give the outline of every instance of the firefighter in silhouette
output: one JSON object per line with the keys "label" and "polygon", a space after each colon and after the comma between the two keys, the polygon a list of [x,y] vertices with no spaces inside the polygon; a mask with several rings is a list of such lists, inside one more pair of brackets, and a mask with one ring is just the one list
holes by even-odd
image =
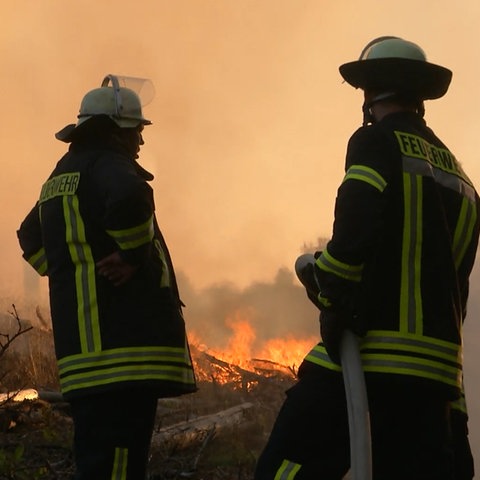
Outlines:
{"label": "firefighter in silhouette", "polygon": [[462,326],[466,313],[470,274],[475,261],[480,225],[480,203],[476,190],[454,155],[427,125],[424,119],[424,100],[441,98],[448,91],[452,71],[427,61],[423,51],[418,45],[397,37],[380,37],[369,43],[358,60],[342,65],[339,70],[344,80],[364,92],[363,125],[349,139],[346,157],[345,175],[337,193],[333,234],[325,249],[318,253],[311,273],[320,291],[312,299],[319,308],[322,342],[313,348],[299,368],[298,381],[289,391],[257,466],[255,480],[341,480],[349,468],[349,430],[338,344],[346,327],[359,334],[360,351],[367,387],[371,424],[373,478],[379,480],[435,480],[472,479],[473,461],[468,443],[465,407],[462,384]]}
{"label": "firefighter in silhouette", "polygon": [[158,398],[187,394],[196,390],[196,386],[182,312],[182,306],[169,253],[155,217],[153,192],[148,182],[154,178],[136,160],[143,141],[142,129],[151,122],[143,117],[140,96],[128,85],[128,78],[108,75],[99,88],[89,91],[82,100],[77,123],[69,125],[56,134],[57,139],[71,144],[43,185],[37,202],[20,226],[18,236],[25,260],[31,264],[39,274],[48,276],[52,321],[61,388],[65,399],[70,401],[75,430],[74,449],[76,460],[76,480],[124,479],[137,480],[144,479]]}

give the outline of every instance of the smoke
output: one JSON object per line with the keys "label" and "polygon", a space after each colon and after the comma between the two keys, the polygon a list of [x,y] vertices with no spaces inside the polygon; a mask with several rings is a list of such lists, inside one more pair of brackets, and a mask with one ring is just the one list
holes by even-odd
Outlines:
{"label": "smoke", "polygon": [[[322,225],[329,225],[335,188],[342,175],[343,155],[331,151],[335,137],[342,151],[349,122],[318,126],[318,118],[340,119],[344,110],[323,103],[319,87],[357,97],[339,81],[336,58],[320,58],[316,48],[330,32],[326,29],[328,9],[310,1],[293,6],[285,1],[256,2],[253,9],[235,2],[142,2],[142,9],[122,1],[113,16],[110,6],[87,0],[81,4],[51,3],[48,8],[35,4],[4,8],[5,28],[2,32],[2,63],[7,74],[0,77],[0,89],[5,92],[4,109],[9,114],[0,131],[3,149],[2,162],[5,174],[0,191],[0,202],[16,207],[3,210],[0,232],[2,247],[0,258],[9,278],[4,287],[21,283],[21,262],[14,232],[37,198],[40,187],[66,148],[52,136],[65,125],[75,121],[80,101],[86,90],[97,87],[107,72],[151,78],[158,94],[144,112],[154,123],[144,131],[146,143],[139,161],[155,174],[154,188],[157,202],[157,214],[177,265],[187,272],[197,288],[227,280],[246,287],[253,279],[272,280],[278,268],[292,266],[300,240],[324,233]],[[319,158],[322,162],[322,176],[313,175]]]}
{"label": "smoke", "polygon": [[245,288],[240,288],[231,283],[218,284],[196,291],[184,276],[180,275],[178,280],[186,307],[184,312],[188,328],[195,331],[208,348],[224,349],[233,335],[232,320],[244,320],[249,323],[255,334],[252,348],[257,351],[267,340],[291,337],[302,339],[319,335],[318,322],[318,312],[308,299],[303,288],[294,277],[293,273],[287,269],[280,269],[272,282],[257,282]]}
{"label": "smoke", "polygon": [[[24,283],[24,268],[14,232],[37,198],[42,183],[65,150],[65,145],[55,140],[52,134],[75,119],[83,93],[98,86],[106,73],[121,74],[151,78],[158,94],[144,112],[155,123],[144,130],[146,143],[141,153],[141,163],[155,174],[154,188],[159,221],[179,274],[187,324],[205,331],[211,343],[223,344],[231,331],[224,319],[237,310],[250,317],[258,338],[280,336],[288,331],[318,333],[316,314],[290,272],[303,242],[330,234],[335,190],[343,175],[344,151],[347,139],[360,122],[361,94],[341,82],[337,65],[357,58],[362,46],[376,36],[394,33],[422,44],[431,60],[454,69],[454,80],[447,98],[427,104],[427,119],[456,154],[473,180],[480,177],[475,140],[480,123],[475,109],[465,109],[478,97],[476,53],[480,2],[472,0],[440,10],[432,23],[430,2],[406,0],[394,16],[374,0],[364,0],[361,10],[353,0],[326,2],[315,0],[272,0],[232,2],[213,0],[146,0],[140,3],[118,0],[113,9],[109,2],[34,2],[21,0],[3,4],[0,36],[2,116],[0,132],[2,177],[1,186],[0,252],[2,297],[20,304],[26,291],[32,302],[39,296],[46,303],[46,281]],[[480,384],[474,360],[479,343],[477,293],[472,298],[466,329],[465,356],[467,391]],[[473,412],[475,436],[480,433],[480,414]],[[453,36],[444,34],[453,25],[463,25]],[[472,285],[480,280],[476,273]]]}
{"label": "smoke", "polygon": [[[287,268],[280,268],[272,281],[256,281],[242,288],[232,282],[221,282],[212,284],[204,288],[198,288],[183,271],[176,272],[182,299],[185,304],[184,314],[188,333],[194,333],[195,339],[202,342],[201,346],[208,350],[224,351],[231,343],[234,336],[234,322],[240,319],[248,322],[254,335],[251,350],[258,351],[268,340],[295,338],[312,340],[312,347],[319,338],[318,311],[307,298],[305,291],[296,278],[292,270]],[[480,339],[480,258],[476,263],[471,279],[471,291],[464,331],[464,363],[465,383],[470,419],[470,436],[473,452],[480,451],[479,425],[480,421],[480,405],[476,400],[480,395],[480,375],[477,352]],[[37,328],[44,328],[45,321],[43,317],[48,317],[48,304],[44,295],[46,284],[35,284],[33,273],[26,284],[30,289],[30,297],[16,296],[16,302],[22,319],[28,319]],[[11,302],[3,297],[3,312],[9,311]],[[302,251],[315,251],[311,244],[303,246]],[[325,240],[321,239],[316,243],[322,245]]]}

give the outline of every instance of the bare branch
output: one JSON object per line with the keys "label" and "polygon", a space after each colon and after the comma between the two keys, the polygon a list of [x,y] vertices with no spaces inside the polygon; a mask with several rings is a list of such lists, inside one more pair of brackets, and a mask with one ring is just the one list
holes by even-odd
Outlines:
{"label": "bare branch", "polygon": [[17,330],[13,334],[5,333],[0,333],[0,358],[4,354],[15,340],[20,336],[33,329],[33,326],[24,327],[19,317],[18,313],[14,304],[12,306],[13,312],[8,312],[15,318],[17,325]]}

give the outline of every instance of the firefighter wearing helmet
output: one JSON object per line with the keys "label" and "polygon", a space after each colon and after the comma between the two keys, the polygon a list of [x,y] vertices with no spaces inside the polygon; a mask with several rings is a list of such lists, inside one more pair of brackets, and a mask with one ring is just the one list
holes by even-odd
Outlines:
{"label": "firefighter wearing helmet", "polygon": [[364,124],[376,121],[370,110],[374,104],[382,100],[395,99],[415,105],[418,112],[423,116],[424,112],[423,101],[440,98],[446,94],[452,78],[452,72],[448,69],[438,65],[427,62],[425,53],[418,45],[400,38],[387,36],[378,38],[368,43],[361,53],[359,60],[340,65],[340,72],[345,81],[356,88],[360,88],[365,92],[364,115]]}
{"label": "firefighter wearing helmet", "polygon": [[144,479],[158,398],[177,396],[197,391],[182,313],[182,306],[169,253],[155,216],[153,194],[149,183],[154,177],[136,161],[143,141],[142,129],[152,123],[143,116],[141,95],[122,77],[108,75],[100,87],[89,91],[82,100],[77,123],[68,125],[56,134],[56,138],[69,144],[69,148],[43,185],[37,202],[20,226],[18,236],[25,260],[41,275],[48,276],[52,322],[61,388],[64,398],[70,402],[75,431],[74,448],[76,463],[76,479]]}
{"label": "firefighter wearing helmet", "polygon": [[332,237],[322,251],[317,252],[312,274],[318,290],[313,300],[320,311],[321,342],[309,352],[299,368],[297,383],[290,389],[256,469],[255,480],[341,480],[350,467],[348,416],[339,355],[339,344],[346,327],[357,334],[369,401],[373,479],[398,480],[464,480],[473,478],[473,461],[468,442],[462,372],[462,325],[466,315],[470,273],[474,264],[480,228],[480,200],[474,186],[451,151],[424,121],[424,101],[440,98],[447,92],[452,75],[450,70],[427,61],[424,51],[416,44],[397,37],[380,37],[367,44],[358,60],[340,65],[343,80],[364,92],[363,125],[349,139],[346,156],[345,175],[338,189]]}

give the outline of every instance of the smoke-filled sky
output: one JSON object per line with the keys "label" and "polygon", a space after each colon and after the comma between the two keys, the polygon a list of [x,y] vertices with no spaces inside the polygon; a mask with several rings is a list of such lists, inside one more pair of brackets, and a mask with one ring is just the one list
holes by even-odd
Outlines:
{"label": "smoke-filled sky", "polygon": [[[336,189],[342,178],[346,140],[361,123],[361,93],[344,84],[338,72],[339,64],[356,59],[366,42],[380,35],[398,35],[422,45],[430,61],[453,69],[453,82],[446,98],[426,103],[428,123],[455,153],[474,182],[480,186],[480,164],[475,144],[480,130],[478,81],[480,68],[479,38],[480,4],[477,0],[404,0],[400,3],[375,0],[176,0],[108,1],[20,0],[1,3],[0,55],[2,70],[0,81],[2,108],[0,135],[2,150],[0,257],[3,273],[0,283],[1,296],[17,296],[23,285],[23,267],[14,232],[39,195],[39,188],[67,146],[54,139],[54,132],[75,121],[82,96],[110,73],[151,78],[157,94],[143,112],[154,123],[146,129],[140,162],[153,172],[158,217],[178,270],[196,290],[229,283],[241,289],[258,282],[275,282],[278,270],[291,267],[305,244],[316,244],[318,237],[329,237]],[[480,346],[479,326],[468,327],[478,342],[471,350]],[[475,430],[480,436],[480,413],[477,409]],[[478,367],[469,369],[479,379]]]}
{"label": "smoke-filled sky", "polygon": [[290,267],[303,244],[329,235],[335,193],[342,176],[346,141],[360,122],[361,93],[342,82],[337,66],[357,58],[364,45],[374,37],[391,33],[420,43],[431,60],[454,70],[454,80],[447,98],[427,103],[427,119],[451,147],[472,177],[480,179],[475,143],[479,123],[476,106],[480,95],[476,74],[479,68],[478,27],[480,4],[477,0],[457,2],[430,0],[421,2],[410,0],[387,6],[383,1],[259,0],[145,0],[141,2],[83,0],[78,2],[21,0],[2,4],[0,38],[2,114],[1,126],[3,186],[0,193],[3,210],[1,229],[3,267],[10,286],[21,265],[14,231],[38,195],[39,187],[66,147],[52,135],[66,124],[75,121],[82,95],[99,85],[105,74],[111,73],[151,78],[157,94],[144,113],[154,124],[146,129],[141,161],[154,172],[158,216],[176,263],[198,287],[227,280],[246,286],[254,279],[272,279],[280,265]]}

